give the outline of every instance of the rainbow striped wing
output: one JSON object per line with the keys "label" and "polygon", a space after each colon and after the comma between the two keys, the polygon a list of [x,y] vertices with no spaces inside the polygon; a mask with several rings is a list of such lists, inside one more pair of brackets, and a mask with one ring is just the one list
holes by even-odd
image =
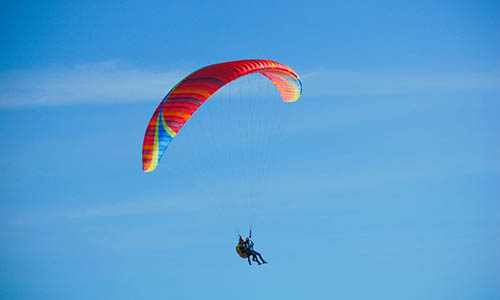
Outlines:
{"label": "rainbow striped wing", "polygon": [[169,144],[186,122],[205,101],[219,89],[228,83],[240,77],[257,72],[261,73],[273,82],[279,91],[284,102],[296,102],[302,93],[302,85],[298,75],[292,69],[285,65],[271,60],[242,60],[211,65],[198,70],[189,75],[177,84],[164,98],[155,111],[148,125],[143,144],[143,171],[149,172],[154,170]]}

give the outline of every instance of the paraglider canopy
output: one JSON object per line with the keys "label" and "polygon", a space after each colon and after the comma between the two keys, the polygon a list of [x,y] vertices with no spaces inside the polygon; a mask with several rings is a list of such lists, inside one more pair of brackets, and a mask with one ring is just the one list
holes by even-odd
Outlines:
{"label": "paraglider canopy", "polygon": [[147,127],[144,139],[142,152],[143,170],[147,172],[153,171],[166,150],[169,144],[186,122],[202,104],[218,90],[228,83],[240,77],[253,73],[260,73],[272,81],[279,91],[284,102],[296,102],[302,93],[302,85],[298,75],[290,68],[283,64],[270,60],[254,59],[256,60],[244,60],[221,63],[207,66],[192,73],[178,83],[164,98],[158,106]]}

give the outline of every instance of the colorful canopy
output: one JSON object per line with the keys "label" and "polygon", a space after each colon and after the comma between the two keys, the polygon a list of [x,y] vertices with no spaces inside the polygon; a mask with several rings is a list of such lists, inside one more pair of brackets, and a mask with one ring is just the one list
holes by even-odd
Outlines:
{"label": "colorful canopy", "polygon": [[302,93],[302,85],[298,75],[290,67],[274,61],[258,59],[254,60],[242,60],[211,65],[198,70],[189,75],[177,84],[164,98],[155,111],[148,125],[144,139],[142,156],[143,160],[143,171],[148,172],[153,171],[166,150],[169,144],[186,122],[205,101],[219,89],[228,83],[240,77],[257,72],[265,76],[273,82],[279,91],[284,102],[296,102]]}

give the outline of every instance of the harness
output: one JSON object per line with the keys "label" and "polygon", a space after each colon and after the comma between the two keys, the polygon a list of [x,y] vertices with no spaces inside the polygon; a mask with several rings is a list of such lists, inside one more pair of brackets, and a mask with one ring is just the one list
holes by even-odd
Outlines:
{"label": "harness", "polygon": [[248,258],[248,255],[244,250],[245,247],[244,244],[238,243],[238,245],[236,247],[236,251],[241,258]]}

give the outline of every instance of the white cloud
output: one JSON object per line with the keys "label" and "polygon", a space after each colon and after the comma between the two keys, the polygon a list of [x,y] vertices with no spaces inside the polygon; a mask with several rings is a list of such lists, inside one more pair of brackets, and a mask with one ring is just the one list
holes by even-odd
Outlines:
{"label": "white cloud", "polygon": [[91,206],[77,207],[61,211],[61,215],[70,218],[103,217],[118,217],[138,215],[146,215],[158,213],[175,212],[188,212],[195,211],[207,205],[202,202],[194,202],[195,197],[187,199],[189,201],[180,201],[185,199],[177,197],[177,199],[171,198],[152,200],[137,199],[127,201],[111,202],[112,203]]}
{"label": "white cloud", "polygon": [[344,71],[332,70],[323,68],[313,72],[307,73],[302,76],[304,85],[304,95],[321,96],[369,95],[380,94],[395,94],[413,92],[477,90],[500,90],[500,71],[484,72],[464,72],[448,73],[436,71],[428,74],[420,72],[414,73],[410,70],[406,73],[376,73]]}
{"label": "white cloud", "polygon": [[[71,67],[52,67],[47,69],[6,71],[0,72],[0,108],[33,106],[64,105],[93,102],[98,103],[128,102],[143,101],[158,101],[180,80],[190,71],[176,70],[162,72],[125,66],[115,62],[106,62],[76,65]],[[430,74],[408,72],[403,74],[391,73],[372,73],[332,70],[324,68],[312,72],[301,74],[304,85],[304,95],[317,96],[388,94],[423,91],[452,90],[482,90],[487,89],[500,90],[500,72],[478,72],[444,73],[436,71]],[[249,83],[245,83],[243,89],[248,89]],[[241,88],[236,85],[235,89]]]}
{"label": "white cloud", "polygon": [[27,70],[9,71],[0,73],[0,108],[27,106],[63,105],[85,102],[97,102],[102,103],[125,102],[144,101],[161,99],[172,86],[189,73],[178,71],[159,72],[126,67],[114,62],[105,62],[92,64],[78,65],[71,67],[50,68],[45,70]]}

